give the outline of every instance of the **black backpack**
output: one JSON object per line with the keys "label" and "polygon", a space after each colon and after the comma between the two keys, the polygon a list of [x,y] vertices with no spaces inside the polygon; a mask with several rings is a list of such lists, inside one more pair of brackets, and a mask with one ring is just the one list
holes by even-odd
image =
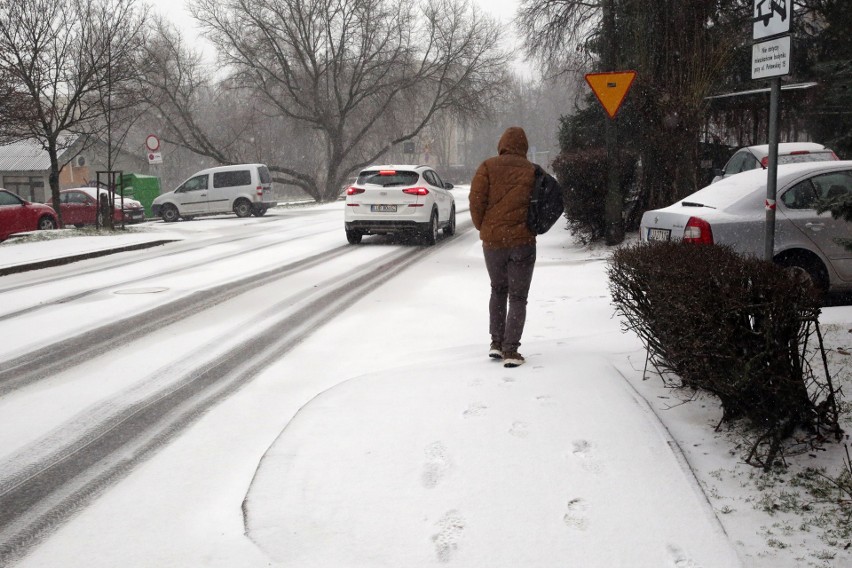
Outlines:
{"label": "black backpack", "polygon": [[534,234],[545,234],[564,213],[563,196],[562,188],[556,179],[547,173],[539,166],[535,164],[535,181],[527,217],[527,226]]}

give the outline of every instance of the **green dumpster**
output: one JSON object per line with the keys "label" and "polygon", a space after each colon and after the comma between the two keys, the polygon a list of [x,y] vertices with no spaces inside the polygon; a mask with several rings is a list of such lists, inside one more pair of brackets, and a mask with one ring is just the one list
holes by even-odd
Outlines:
{"label": "green dumpster", "polygon": [[144,208],[146,217],[152,217],[152,203],[155,198],[160,195],[160,181],[158,177],[131,173],[122,175],[122,184],[124,188],[124,195],[141,202]]}

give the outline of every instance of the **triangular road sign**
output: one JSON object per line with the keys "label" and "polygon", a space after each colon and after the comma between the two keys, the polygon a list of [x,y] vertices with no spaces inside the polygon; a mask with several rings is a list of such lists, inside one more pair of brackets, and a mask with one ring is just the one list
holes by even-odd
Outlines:
{"label": "triangular road sign", "polygon": [[634,80],[636,75],[636,71],[623,71],[621,72],[591,73],[585,75],[585,79],[592,89],[596,96],[611,119],[615,117]]}

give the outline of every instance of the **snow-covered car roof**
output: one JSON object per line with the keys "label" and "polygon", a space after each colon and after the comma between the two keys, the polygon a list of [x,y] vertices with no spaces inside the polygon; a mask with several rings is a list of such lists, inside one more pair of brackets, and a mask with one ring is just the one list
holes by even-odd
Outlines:
{"label": "snow-covered car roof", "polygon": [[[80,191],[85,193],[94,199],[96,196],[96,188],[88,186],[82,186],[84,187],[68,188],[61,190],[61,192],[70,191]],[[141,206],[141,202],[127,196],[123,197],[125,205]],[[116,202],[120,201],[121,196],[118,192],[115,195]],[[106,194],[107,190],[103,188],[100,188],[100,193]]]}
{"label": "snow-covered car roof", "polygon": [[[778,147],[779,154],[789,154],[795,152],[831,152],[831,150],[822,144],[811,142],[787,142],[783,143],[779,143]],[[768,156],[769,152],[769,144],[757,145],[745,147],[750,151],[758,158]]]}
{"label": "snow-covered car roof", "polygon": [[[747,198],[757,189],[766,189],[767,181],[767,170],[755,169],[726,178],[705,187],[675,203],[680,205],[684,202],[697,203],[718,209],[726,209]],[[844,161],[810,162],[787,164],[780,164],[777,169],[777,187],[782,188],[807,175],[817,172],[825,172],[848,169],[852,169],[852,160]]]}

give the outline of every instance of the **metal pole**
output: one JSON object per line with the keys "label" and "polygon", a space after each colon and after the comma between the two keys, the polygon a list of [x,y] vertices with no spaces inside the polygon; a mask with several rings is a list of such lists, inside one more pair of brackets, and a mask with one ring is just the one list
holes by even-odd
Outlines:
{"label": "metal pole", "polygon": [[[607,121],[605,127],[605,140],[607,152],[608,176],[605,203],[605,241],[607,245],[617,245],[624,241],[624,228],[622,215],[623,205],[620,183],[620,171],[618,155],[617,124],[615,118]],[[614,0],[606,0],[603,5],[603,22],[602,31],[604,46],[602,64],[606,71],[615,71],[618,57],[617,49],[615,9]]]}
{"label": "metal pole", "polygon": [[608,174],[607,192],[605,202],[605,218],[606,222],[605,239],[607,245],[613,245],[620,244],[624,238],[624,231],[622,219],[622,199],[620,184],[620,172],[618,152],[617,126],[616,119],[611,119],[606,122],[605,131],[605,138],[607,154]]}
{"label": "metal pole", "polygon": [[772,262],[774,255],[775,212],[776,208],[777,173],[779,133],[778,132],[780,95],[780,77],[771,78],[769,125],[769,149],[766,196],[765,207],[766,211],[765,234],[765,244],[764,259]]}

